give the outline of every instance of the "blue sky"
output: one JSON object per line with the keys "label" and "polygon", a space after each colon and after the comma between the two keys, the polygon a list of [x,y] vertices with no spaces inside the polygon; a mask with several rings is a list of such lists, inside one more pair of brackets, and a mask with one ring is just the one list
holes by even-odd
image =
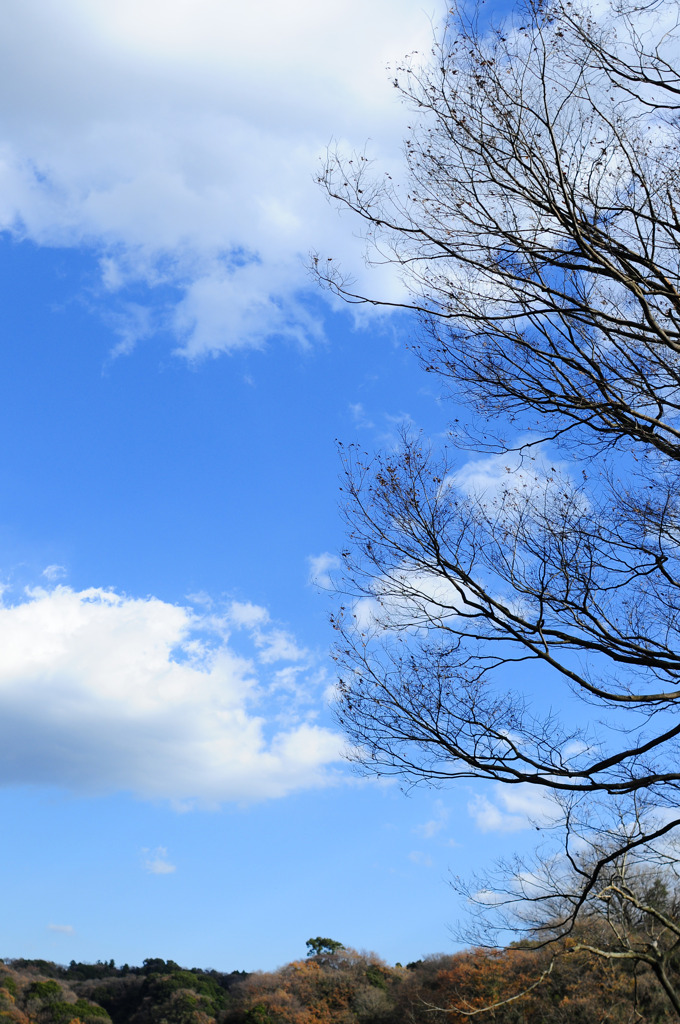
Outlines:
{"label": "blue sky", "polygon": [[364,146],[387,168],[398,168],[406,114],[396,101],[384,66],[412,49],[427,52],[439,10],[404,0],[347,0],[341,5],[250,3],[247,8],[221,0],[21,0],[0,13],[0,431],[0,638],[0,804],[4,887],[0,955],[140,963],[148,955],[227,970],[269,968],[301,955],[309,935],[324,934],[403,962],[454,946],[449,928],[461,911],[446,881],[528,841],[530,800],[522,793],[472,787],[412,794],[352,776],[341,757],[342,739],[326,705],[332,680],[328,595],[319,587],[342,545],[336,441],[388,446],[404,420],[434,436],[445,429],[447,412],[405,348],[412,325],[403,317],[359,317],[313,290],[304,265],[312,247],[341,259],[372,292],[394,297],[401,287],[386,270],[365,268],[354,226],[326,204],[312,180],[327,143]]}

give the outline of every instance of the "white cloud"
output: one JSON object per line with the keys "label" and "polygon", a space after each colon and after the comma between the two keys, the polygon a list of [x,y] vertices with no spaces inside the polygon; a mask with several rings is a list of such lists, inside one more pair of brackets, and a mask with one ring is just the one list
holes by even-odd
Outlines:
{"label": "white cloud", "polygon": [[163,847],[158,847],[153,850],[145,848],[141,851],[145,855],[144,864],[144,868],[148,873],[162,875],[173,874],[176,870],[176,866],[169,861],[167,848]]}
{"label": "white cloud", "polygon": [[424,823],[415,827],[413,831],[418,834],[427,839],[434,838],[444,829],[448,822],[449,816],[449,810],[440,799],[435,802],[435,817]]}
{"label": "white cloud", "polygon": [[266,665],[282,661],[298,662],[307,658],[309,652],[298,645],[295,639],[289,632],[277,627],[263,628],[269,625],[270,619],[268,611],[263,607],[247,602],[234,602],[229,605],[226,618],[229,623],[239,629],[247,629],[257,652],[258,661]]}
{"label": "white cloud", "polygon": [[[495,504],[499,509],[505,505],[510,515],[517,505],[524,508],[527,502],[537,503],[538,508],[544,507],[545,500],[552,497],[559,502],[565,493],[569,493],[575,511],[585,511],[587,507],[587,497],[577,490],[571,478],[568,467],[564,462],[549,458],[549,452],[543,447],[538,446],[523,454],[508,453],[471,460],[444,481],[443,487],[454,486],[469,495],[486,502]],[[520,437],[515,442],[518,446],[529,439]]]}
{"label": "white cloud", "polygon": [[[254,629],[265,624],[269,621],[269,614],[266,608],[254,604],[249,602],[244,602],[232,601],[228,610],[228,616],[229,622],[238,628]],[[205,604],[205,597],[201,594],[201,601]]]}
{"label": "white cloud", "polygon": [[499,783],[494,786],[494,800],[478,794],[468,804],[468,811],[478,828],[483,832],[512,832],[549,824],[561,815],[559,807],[553,798],[543,790],[529,784],[505,785]]}
{"label": "white cloud", "polygon": [[408,856],[409,860],[415,864],[424,867],[431,867],[433,864],[432,858],[427,854],[426,854],[421,851],[411,851]]}
{"label": "white cloud", "polygon": [[562,756],[565,761],[576,760],[586,753],[595,754],[596,748],[592,745],[580,739],[569,741],[563,748],[561,752]]}
{"label": "white cloud", "polygon": [[337,556],[329,552],[324,552],[316,556],[309,556],[308,560],[309,566],[309,573],[308,582],[312,585],[316,586],[322,589],[331,589],[333,585],[331,572],[340,568],[342,563]]}
{"label": "white cloud", "polygon": [[47,927],[49,931],[62,934],[71,935],[75,933],[75,929],[72,925],[64,924],[54,924],[50,923]]}
{"label": "white cloud", "polygon": [[468,803],[468,810],[476,825],[483,832],[511,832],[525,829],[530,827],[530,822],[526,816],[508,814],[484,796],[477,796]]}
{"label": "white cloud", "polygon": [[41,575],[49,581],[53,582],[64,577],[66,574],[66,570],[63,566],[56,564],[49,565],[42,571]]}
{"label": "white cloud", "polygon": [[362,429],[372,429],[375,425],[367,415],[362,403],[350,403],[349,408],[351,416],[356,427]]}
{"label": "white cloud", "polygon": [[534,449],[533,454],[522,457],[512,453],[489,456],[469,461],[447,479],[444,485],[454,485],[466,493],[489,499],[499,498],[505,493],[533,491],[537,487],[542,488],[545,481],[553,479],[563,468],[561,464],[551,466],[541,449]]}
{"label": "white cloud", "polygon": [[494,891],[490,889],[482,889],[474,893],[472,897],[476,903],[492,907],[501,905],[506,901],[507,897],[503,894]]}
{"label": "white cloud", "polygon": [[[44,245],[91,245],[99,260],[102,288],[119,295],[121,350],[126,350],[153,329],[152,318],[124,298],[129,283],[168,284],[177,288],[176,301],[156,310],[156,321],[174,329],[182,349],[189,357],[259,345],[273,332],[306,343],[320,336],[321,326],[299,299],[309,284],[303,264],[309,249],[322,246],[363,274],[358,243],[313,182],[319,158],[331,138],[360,148],[368,137],[386,169],[401,163],[400,146],[407,116],[395,97],[384,66],[416,48],[428,52],[431,41],[430,15],[434,14],[407,0],[346,0],[342,5],[256,0],[248,4],[227,4],[219,0],[25,0],[4,11],[0,36],[0,197],[0,227]],[[374,270],[372,292],[381,287],[392,297],[399,287],[391,271]]]}
{"label": "white cloud", "polygon": [[[312,721],[322,696],[310,669],[307,690],[308,712],[291,711],[290,695],[279,679],[272,681],[267,663],[275,658],[296,658],[300,653],[293,641],[282,642],[277,628],[270,633],[263,664],[256,645],[250,657],[236,651],[226,617],[195,614],[191,608],[173,605],[154,598],[136,599],[95,588],[78,592],[61,585],[50,591],[34,589],[19,603],[0,605],[0,784],[54,784],[80,791],[128,790],[141,797],[213,805],[229,800],[247,801],[282,796],[296,790],[327,784],[332,778],[328,769],[340,759],[341,737]],[[304,687],[299,674],[295,681],[296,692]],[[278,716],[283,710],[287,717],[283,725]]]}
{"label": "white cloud", "polygon": [[403,565],[373,581],[372,588],[374,596],[358,598],[351,607],[356,628],[365,631],[398,627],[415,630],[435,624],[445,624],[447,619],[462,610],[467,596],[474,600],[463,585],[451,582],[442,575]]}
{"label": "white cloud", "polygon": [[300,661],[309,653],[303,648],[299,647],[290,633],[280,629],[272,629],[266,632],[254,631],[254,641],[258,649],[258,658],[261,663],[268,664],[284,660],[291,661]]}

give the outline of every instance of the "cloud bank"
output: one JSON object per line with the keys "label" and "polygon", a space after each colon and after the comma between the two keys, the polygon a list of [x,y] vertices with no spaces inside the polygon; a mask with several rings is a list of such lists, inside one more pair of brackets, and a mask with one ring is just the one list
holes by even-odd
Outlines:
{"label": "cloud bank", "polygon": [[[117,299],[115,319],[123,350],[160,326],[173,330],[182,352],[191,357],[261,345],[266,337],[278,333],[305,344],[320,336],[322,327],[303,299],[309,284],[303,261],[310,249],[319,247],[359,269],[359,245],[312,181],[321,154],[331,140],[362,148],[368,138],[386,166],[398,159],[406,115],[395,99],[384,66],[416,48],[428,51],[432,32],[426,12],[408,0],[347,0],[341,5],[255,0],[248,4],[227,4],[219,0],[26,0],[0,14],[0,197],[0,228],[45,246],[91,246],[100,264],[102,288]],[[170,286],[174,299],[153,300],[161,285]],[[390,270],[377,284],[395,295]],[[140,306],[139,285],[149,289]]]}
{"label": "cloud bank", "polygon": [[329,784],[342,743],[337,734],[313,722],[321,700],[307,655],[286,632],[271,625],[265,609],[236,603],[222,613],[196,614],[190,607],[173,605],[155,598],[137,599],[96,588],[79,591],[60,585],[51,590],[33,589],[20,603],[0,605],[0,784],[54,784],[79,792],[129,791],[142,798],[170,800],[179,805],[217,805],[224,801],[250,801],[283,796],[297,790]]}

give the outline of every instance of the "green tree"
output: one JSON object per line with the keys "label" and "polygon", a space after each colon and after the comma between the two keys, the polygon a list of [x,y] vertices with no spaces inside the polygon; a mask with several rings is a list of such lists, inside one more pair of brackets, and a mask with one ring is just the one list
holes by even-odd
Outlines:
{"label": "green tree", "polygon": [[245,1024],[271,1024],[271,1018],[265,1005],[260,1003],[258,1003],[249,1009],[244,1016],[244,1020]]}
{"label": "green tree", "polygon": [[345,948],[341,942],[329,938],[319,937],[306,940],[307,956],[311,956],[332,955]]}
{"label": "green tree", "polygon": [[57,981],[51,979],[46,981],[36,981],[29,986],[26,994],[28,999],[32,999],[37,1000],[43,1003],[53,1003],[60,1000],[62,996],[62,988]]}

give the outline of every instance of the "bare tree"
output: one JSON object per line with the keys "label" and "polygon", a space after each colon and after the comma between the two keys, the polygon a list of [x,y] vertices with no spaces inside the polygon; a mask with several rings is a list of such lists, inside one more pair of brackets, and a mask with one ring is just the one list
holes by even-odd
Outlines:
{"label": "bare tree", "polygon": [[[428,64],[405,64],[396,83],[414,110],[414,125],[406,146],[407,183],[376,178],[367,160],[330,158],[322,179],[328,195],[362,217],[373,258],[392,261],[403,274],[420,321],[417,347],[424,366],[468,415],[439,449],[406,435],[399,449],[369,458],[353,447],[345,451],[348,540],[343,588],[350,598],[336,620],[340,677],[338,714],[365,768],[431,784],[469,776],[540,786],[551,792],[623,795],[641,793],[656,806],[676,807],[680,780],[680,245],[680,74],[673,63],[679,7],[675,1],[609,12],[596,20],[570,3],[535,1],[495,29],[454,11]],[[317,256],[316,271],[324,283],[352,301],[381,301],[354,294],[351,285]],[[667,817],[644,834],[646,843],[680,823],[680,816]]]}
{"label": "bare tree", "polygon": [[533,858],[499,862],[491,873],[464,881],[456,879],[454,885],[475,909],[466,937],[495,946],[499,935],[516,934],[521,940],[519,951],[529,938],[532,949],[552,949],[550,960],[534,986],[549,977],[557,960],[586,954],[629,969],[637,979],[640,971],[652,975],[676,1014],[680,1015],[680,877],[677,837],[667,835],[650,841],[650,818],[655,814],[636,796],[614,804],[570,799],[562,802],[563,815],[556,819],[558,843],[547,841]]}

